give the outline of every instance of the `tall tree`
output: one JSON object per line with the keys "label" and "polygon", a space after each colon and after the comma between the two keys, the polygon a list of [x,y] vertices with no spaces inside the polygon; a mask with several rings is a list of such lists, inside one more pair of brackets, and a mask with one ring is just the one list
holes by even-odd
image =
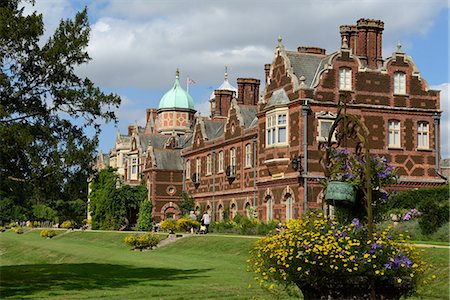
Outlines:
{"label": "tall tree", "polygon": [[[90,29],[86,9],[80,12],[72,19],[62,20],[54,33],[45,41],[41,40],[44,32],[43,15],[35,12],[26,16],[19,0],[1,0],[0,5],[0,144],[0,208],[9,208],[0,214],[1,221],[13,218],[19,219],[30,218],[33,205],[45,204],[51,206],[57,201],[74,201],[87,198],[86,181],[89,175],[100,131],[101,122],[117,121],[112,109],[119,107],[120,98],[113,94],[105,95],[90,79],[77,76],[75,68],[91,60],[85,48],[88,46]],[[86,132],[87,127],[94,128],[95,134],[89,136]]]}

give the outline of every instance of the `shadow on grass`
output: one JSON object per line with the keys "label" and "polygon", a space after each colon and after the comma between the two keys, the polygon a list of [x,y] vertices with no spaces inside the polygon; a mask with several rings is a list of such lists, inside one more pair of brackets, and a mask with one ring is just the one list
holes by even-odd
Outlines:
{"label": "shadow on grass", "polygon": [[[200,275],[212,269],[191,269],[187,270],[164,268],[138,268],[130,266],[108,264],[86,263],[81,264],[44,264],[30,265],[4,266],[0,268],[1,275],[0,298],[11,297],[17,298],[21,296],[30,295],[40,291],[51,291],[58,294],[60,292],[78,290],[96,290],[116,288],[121,288],[136,284],[137,282],[157,286],[162,285],[171,287],[170,281],[188,279],[194,277],[208,277]],[[165,282],[156,282],[162,280]]]}

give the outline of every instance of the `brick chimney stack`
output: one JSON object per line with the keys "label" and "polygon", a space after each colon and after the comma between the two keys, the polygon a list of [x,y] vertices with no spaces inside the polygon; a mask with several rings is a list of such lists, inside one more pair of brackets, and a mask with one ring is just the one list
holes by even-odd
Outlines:
{"label": "brick chimney stack", "polygon": [[235,93],[234,91],[224,90],[215,90],[215,113],[212,113],[213,118],[220,117],[227,117],[228,111],[231,105],[231,100],[232,102],[233,97],[235,97]]}
{"label": "brick chimney stack", "polygon": [[382,63],[382,33],[384,29],[384,24],[381,20],[367,19],[362,18],[358,20],[356,25],[344,25],[340,26],[341,42],[346,38],[349,46],[352,50],[352,53],[357,55],[366,66],[371,69],[377,69]]}
{"label": "brick chimney stack", "polygon": [[252,78],[239,78],[237,79],[238,91],[238,97],[237,101],[239,104],[248,105],[257,105],[259,98],[259,92],[260,80]]}

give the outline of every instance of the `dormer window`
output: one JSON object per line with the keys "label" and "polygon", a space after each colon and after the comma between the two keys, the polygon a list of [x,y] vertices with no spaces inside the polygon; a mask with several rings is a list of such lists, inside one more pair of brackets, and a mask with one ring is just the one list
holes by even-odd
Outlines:
{"label": "dormer window", "polygon": [[287,145],[287,125],[288,127],[287,118],[287,109],[282,109],[280,110],[275,110],[271,112],[266,114],[266,146],[282,146]]}
{"label": "dormer window", "polygon": [[394,90],[394,94],[397,94],[402,95],[406,94],[406,77],[405,73],[400,72],[396,72],[395,74],[394,72],[394,85],[393,83]]}
{"label": "dormer window", "polygon": [[352,88],[352,84],[351,80],[352,74],[352,70],[349,68],[340,68],[339,71],[339,89],[342,90],[351,90]]}

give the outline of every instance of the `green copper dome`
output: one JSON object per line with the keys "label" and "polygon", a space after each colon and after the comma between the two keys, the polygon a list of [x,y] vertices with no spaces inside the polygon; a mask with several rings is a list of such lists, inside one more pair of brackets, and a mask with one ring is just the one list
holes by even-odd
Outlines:
{"label": "green copper dome", "polygon": [[161,98],[158,109],[173,108],[179,108],[190,109],[194,110],[194,103],[192,98],[181,86],[179,80],[179,72],[177,69],[176,75],[176,79],[173,87]]}

